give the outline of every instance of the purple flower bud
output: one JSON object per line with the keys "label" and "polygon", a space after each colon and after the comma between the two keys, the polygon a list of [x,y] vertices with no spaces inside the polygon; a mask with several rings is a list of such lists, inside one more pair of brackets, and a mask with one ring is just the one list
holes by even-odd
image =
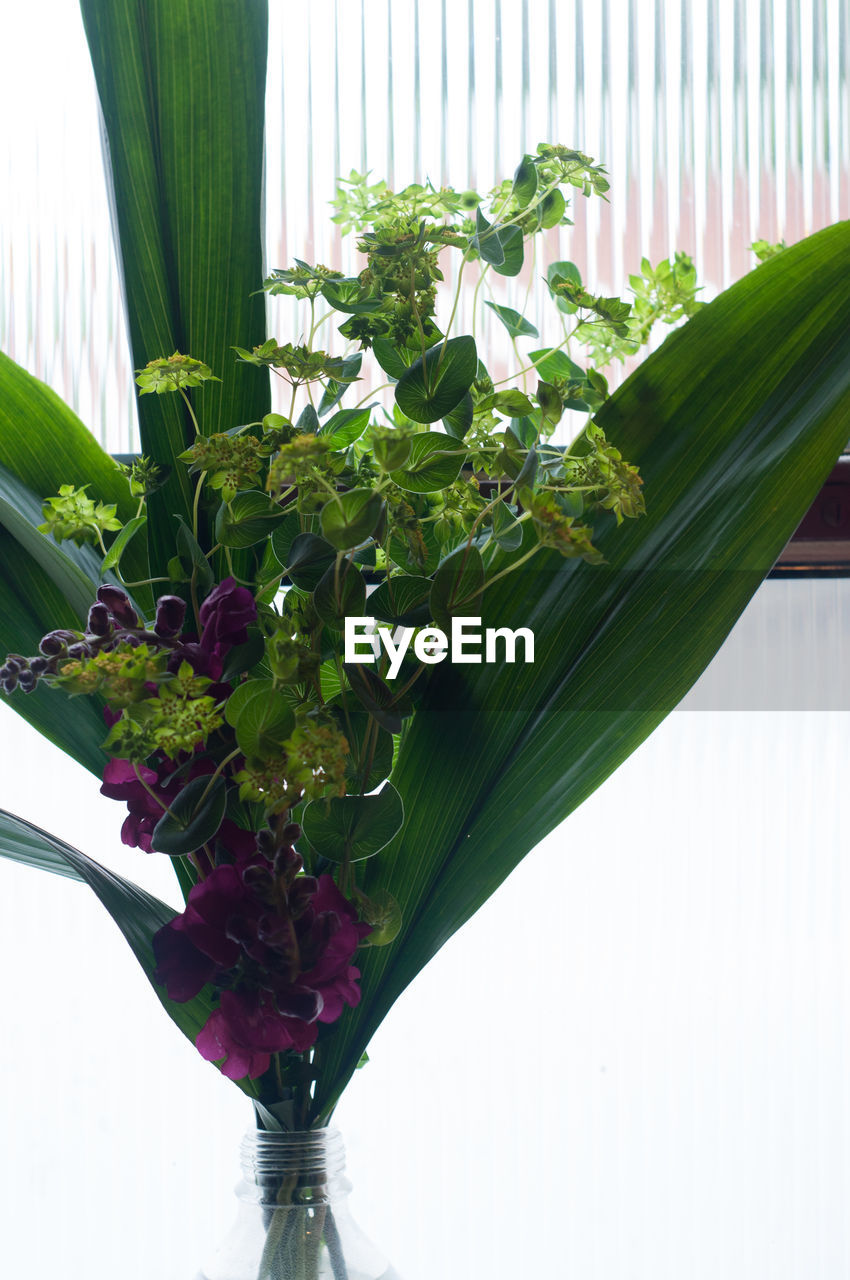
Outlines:
{"label": "purple flower bud", "polygon": [[0,689],[7,694],[11,694],[15,689],[17,687],[18,679],[16,674],[13,673],[7,676],[0,676]]}
{"label": "purple flower bud", "polygon": [[284,827],[282,834],[282,839],[283,843],[294,845],[303,834],[299,823],[291,822]]}
{"label": "purple flower bud", "polygon": [[284,847],[277,852],[274,862],[275,877],[282,877],[293,876],[301,870],[303,863],[300,855],[290,847]]}
{"label": "purple flower bud", "polygon": [[290,911],[295,919],[299,918],[311,903],[318,889],[318,882],[316,878],[306,875],[297,877],[289,891],[288,900]]}
{"label": "purple flower bud", "polygon": [[122,627],[133,628],[137,627],[139,623],[138,615],[132,606],[126,593],[116,587],[109,585],[103,585],[98,588],[97,595],[98,601],[105,605],[117,623]]}
{"label": "purple flower bud", "polygon": [[37,678],[32,672],[27,670],[20,673],[18,680],[19,686],[24,693],[28,693],[34,690],[37,682]]}
{"label": "purple flower bud", "polygon": [[265,828],[257,834],[256,843],[258,851],[268,857],[272,857],[276,849],[276,840],[273,832],[269,828]]}
{"label": "purple flower bud", "polygon": [[55,630],[44,636],[40,642],[39,649],[42,654],[49,657],[59,656],[65,653],[68,643],[77,640],[76,634],[67,630]]}
{"label": "purple flower bud", "polygon": [[186,602],[176,595],[165,595],[158,598],[154,630],[160,637],[169,639],[175,637],[182,629],[186,611]]}
{"label": "purple flower bud", "polygon": [[26,664],[23,660],[15,655],[9,655],[3,667],[0,671],[3,675],[9,675],[17,672],[25,668]]}
{"label": "purple flower bud", "polygon": [[267,868],[255,865],[245,867],[242,873],[243,883],[248,890],[261,896],[270,892],[273,886],[272,877]]}
{"label": "purple flower bud", "polygon": [[37,676],[44,674],[48,669],[50,664],[47,658],[43,657],[34,657],[30,663],[30,670]]}
{"label": "purple flower bud", "polygon": [[101,603],[95,603],[90,608],[87,621],[87,631],[93,635],[100,637],[108,635],[111,629],[110,613],[105,604]]}
{"label": "purple flower bud", "polygon": [[90,656],[90,650],[87,644],[83,642],[76,642],[68,647],[67,652],[67,657],[73,659],[81,659]]}

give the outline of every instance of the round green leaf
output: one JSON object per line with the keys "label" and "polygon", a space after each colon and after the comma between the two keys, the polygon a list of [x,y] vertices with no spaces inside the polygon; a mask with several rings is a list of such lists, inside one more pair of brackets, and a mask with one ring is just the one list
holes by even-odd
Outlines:
{"label": "round green leaf", "polygon": [[550,229],[560,223],[566,210],[566,200],[559,189],[555,189],[546,196],[540,205],[541,223],[543,229]]}
{"label": "round green leaf", "polygon": [[472,424],[474,415],[474,408],[471,395],[468,391],[451,412],[443,418],[443,425],[447,434],[456,439],[463,439]]}
{"label": "round green leaf", "polygon": [[538,186],[538,170],[531,155],[525,154],[515,172],[513,179],[513,194],[519,202],[520,208],[526,208],[537,192]]}
{"label": "round green leaf", "polygon": [[361,860],[376,854],[390,842],[402,826],[404,814],[401,796],[388,781],[376,795],[335,797],[311,802],[304,811],[301,825],[308,840],[316,852],[332,861]]}
{"label": "round green leaf", "polygon": [[493,537],[501,549],[505,551],[512,551],[518,549],[522,542],[523,532],[522,527],[510,510],[506,502],[500,501],[493,510],[492,519]]}
{"label": "round green leaf", "polygon": [[215,537],[222,545],[232,548],[245,548],[256,544],[266,539],[285,517],[285,513],[262,492],[251,490],[237,493],[230,504],[221,504],[215,522]]}
{"label": "round green leaf", "polygon": [[266,697],[274,696],[275,690],[274,682],[270,679],[264,678],[262,679],[249,679],[239,684],[227,700],[224,707],[224,717],[228,724],[235,728],[239,716],[247,703],[254,697],[260,694]]}
{"label": "round green leaf", "polygon": [[326,422],[319,430],[318,434],[324,437],[330,437],[333,449],[342,451],[361,437],[369,422],[371,408],[361,409],[341,410]]}
{"label": "round green leaf", "polygon": [[297,512],[293,511],[287,514],[281,522],[275,527],[270,540],[270,546],[276,560],[281,567],[287,567],[293,542],[300,532],[300,518]]}
{"label": "round green leaf", "polygon": [[339,727],[349,743],[350,753],[346,763],[346,775],[351,792],[368,792],[373,790],[388,777],[392,769],[394,746],[393,737],[389,732],[379,726],[367,712],[352,706],[350,697],[344,710],[340,705],[333,708]]}
{"label": "round green leaf", "polygon": [[471,241],[471,247],[477,251],[484,262],[497,267],[504,263],[504,254],[498,232],[495,226],[487,221],[480,206],[476,210],[476,231]]}
{"label": "round green leaf", "polygon": [[[281,692],[264,688],[252,690],[252,694],[239,709],[234,726],[237,744],[245,756],[263,758],[277,753],[277,749],[291,734],[295,726],[294,713],[289,702]],[[250,683],[266,686],[272,682],[256,681]]]}
{"label": "round green leaf", "polygon": [[346,561],[340,566],[338,575],[335,564],[329,567],[316,587],[313,596],[313,604],[319,617],[329,626],[337,630],[343,629],[346,615],[363,616],[366,603],[366,586],[364,578],[358,569]]}
{"label": "round green leaf", "polygon": [[348,550],[367,540],[375,530],[382,513],[383,501],[380,494],[369,488],[357,488],[338,495],[327,502],[320,512],[321,530],[326,540],[339,550]]}
{"label": "round green leaf", "polygon": [[336,560],[336,549],[324,539],[310,533],[301,533],[292,541],[287,567],[288,575],[295,586],[307,591],[313,591],[328,568]]}
{"label": "round green leaf", "polygon": [[500,264],[494,264],[493,269],[497,274],[508,277],[516,276],[521,271],[524,259],[524,248],[523,233],[517,225],[512,225],[500,229],[498,233],[504,261]]}
{"label": "round green leaf", "polygon": [[226,792],[224,779],[219,776],[211,786],[209,776],[202,776],[189,781],[171,804],[169,810],[157,823],[152,834],[152,848],[156,851],[174,856],[192,853],[212,838],[218,830],[224,818],[226,803]]}
{"label": "round green leaf", "polygon": [[476,616],[476,610],[480,612],[482,597],[480,593],[485,581],[484,565],[478,547],[464,545],[445,559],[439,567],[434,577],[430,598],[431,615],[439,627],[450,630],[452,616]]}
{"label": "round green leaf", "polygon": [[391,473],[392,480],[404,490],[421,493],[435,492],[453,483],[460,471],[466,456],[465,450],[459,447],[452,437],[436,432],[417,433],[411,440],[411,450],[404,467]]}
{"label": "round green leaf", "polygon": [[380,620],[403,626],[423,626],[431,619],[429,599],[432,583],[429,577],[399,574],[390,577],[369,596],[370,615]]}
{"label": "round green leaf", "polygon": [[445,347],[440,343],[418,358],[400,378],[395,390],[395,398],[403,413],[411,420],[422,423],[431,423],[445,417],[458,403],[469,389],[476,376],[478,362],[474,338],[468,335],[449,340]]}

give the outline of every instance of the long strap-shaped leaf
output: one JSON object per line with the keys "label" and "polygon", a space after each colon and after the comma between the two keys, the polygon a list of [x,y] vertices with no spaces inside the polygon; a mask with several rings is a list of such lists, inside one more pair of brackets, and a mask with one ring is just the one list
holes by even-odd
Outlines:
{"label": "long strap-shaped leaf", "polygon": [[[4,529],[0,529],[0,655],[16,652],[28,657],[37,653],[38,642],[48,630],[59,627],[79,628],[80,619],[66,601],[65,594],[39,565]],[[101,702],[91,698],[78,698],[70,707],[68,700],[54,690],[40,686],[29,695],[17,691],[3,701],[48,739],[97,776],[101,776],[107,757],[100,747],[106,734]]]}
{"label": "long strap-shaped leaf", "polygon": [[[0,656],[12,651],[29,656],[37,652],[38,641],[48,631],[58,627],[78,628],[84,621],[99,581],[99,559],[90,549],[65,542],[61,546],[39,532],[42,499],[57,493],[62,482],[86,487],[91,499],[114,503],[121,518],[128,519],[136,509],[125,478],[72,410],[47,386],[0,353]],[[66,700],[42,689],[32,695],[14,694],[8,704],[42,733],[85,766],[100,775],[106,758],[99,746],[106,732],[99,705],[82,698],[71,713]],[[141,541],[127,552],[124,566],[131,578],[145,577],[147,561]],[[149,603],[142,591],[139,602]]]}
{"label": "long strap-shaped leaf", "polygon": [[[167,1013],[183,1033],[193,1042],[206,1021],[213,1007],[206,990],[190,1001],[180,1004],[170,1000],[165,991],[154,979],[155,963],[152,948],[152,936],[176,915],[172,908],[126,879],[110,871],[72,846],[23,819],[0,809],[0,854],[19,862],[85,882],[91,888],[118,926],[135,955]],[[255,1095],[250,1080],[239,1083],[251,1097]]]}
{"label": "long strap-shaped leaf", "polygon": [[[262,181],[267,18],[267,0],[122,0],[82,0],[81,6],[98,88],[108,147],[106,158],[125,294],[132,352],[136,367],[176,349],[205,361],[223,381],[205,386],[194,402],[205,434],[260,419],[270,406],[268,381],[254,369],[236,363],[232,346],[254,346],[265,338],[264,296],[253,296],[262,283]],[[168,464],[193,435],[178,396],[146,395],[138,402],[143,452]],[[152,572],[159,575],[174,552],[173,513],[189,510],[189,484],[185,468],[177,466],[166,486],[151,499],[149,532]]]}
{"label": "long strap-shaped leaf", "polygon": [[87,485],[90,498],[117,503],[119,517],[127,520],[134,512],[136,503],[131,497],[127,483],[113,461],[69,406],[44,383],[34,377],[4,354],[0,353],[0,463],[41,499],[56,494],[60,484]]}
{"label": "long strap-shaped leaf", "polygon": [[87,546],[77,547],[71,540],[59,545],[54,538],[39,532],[39,525],[43,522],[42,505],[38,498],[10,472],[0,465],[0,523],[17,542],[20,554],[29,555],[62,591],[69,605],[81,620],[85,619],[100,581],[100,561]]}
{"label": "long strap-shaped leaf", "polygon": [[[388,888],[404,910],[403,930],[394,945],[361,953],[363,1003],[344,1018],[324,1048],[314,1115],[327,1116],[375,1029],[395,999],[434,953],[498,886],[521,858],[609,775],[671,710],[708,664],[806,510],[850,433],[850,224],[845,223],[810,238],[754,272],[702,311],[646,361],[606,405],[597,418],[624,456],[642,466],[649,515],[625,529],[606,528],[595,540],[609,561],[603,568],[542,556],[538,567],[501,580],[482,598],[484,626],[530,626],[536,635],[536,662],[530,666],[435,668],[426,700],[402,746],[393,780],[404,798],[406,824],[396,841],[370,862],[366,889]],[[628,824],[648,821],[648,815],[618,815],[611,838],[628,839]],[[508,939],[503,954],[493,957],[495,981],[501,965],[534,961],[512,955]]]}

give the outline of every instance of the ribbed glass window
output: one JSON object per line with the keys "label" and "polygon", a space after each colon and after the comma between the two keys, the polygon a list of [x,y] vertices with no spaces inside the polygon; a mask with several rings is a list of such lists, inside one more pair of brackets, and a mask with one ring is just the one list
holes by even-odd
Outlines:
{"label": "ribbed glass window", "polygon": [[[643,254],[655,261],[681,249],[694,257],[707,299],[755,265],[748,245],[757,238],[791,242],[850,213],[850,11],[846,0],[453,0],[287,0],[272,5],[267,118],[267,266],[283,266],[295,256],[359,269],[328,216],[338,177],[356,168],[399,188],[414,180],[485,189],[514,169],[523,152],[546,140],[576,147],[608,166],[612,183],[609,203],[575,197],[573,226],[551,236],[517,281],[497,281],[497,300],[517,301],[549,260],[571,258],[594,289],[624,292]],[[96,102],[80,19],[73,6],[54,1],[8,14],[10,57],[0,87],[0,346],[70,401],[90,427],[115,451],[128,449],[134,440],[132,381],[101,166]],[[295,307],[276,302],[269,323],[281,336],[296,337],[304,320]],[[539,311],[531,316],[548,338],[558,327],[540,290]],[[500,341],[483,321],[482,341]]]}

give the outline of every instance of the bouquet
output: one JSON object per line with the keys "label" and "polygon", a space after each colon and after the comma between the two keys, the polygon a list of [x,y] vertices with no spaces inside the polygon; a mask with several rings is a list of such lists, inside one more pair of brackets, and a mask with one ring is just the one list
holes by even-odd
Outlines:
{"label": "bouquet", "polygon": [[[482,295],[493,278],[519,276],[541,237],[570,221],[576,197],[607,198],[605,168],[576,149],[545,142],[489,193],[413,184],[398,193],[355,172],[341,186],[333,217],[363,257],[357,274],[302,259],[264,272],[259,250],[265,12],[261,3],[210,6],[204,42],[182,17],[164,44],[115,4],[84,0],[83,9],[104,112],[139,397],[141,453],[116,466],[63,404],[10,360],[0,360],[0,513],[5,537],[0,686],[14,708],[102,780],[103,795],[123,805],[122,843],[170,859],[186,904],[179,914],[21,817],[0,816],[0,852],[87,881],[117,922],[170,1016],[203,1055],[250,1097],[264,1132],[323,1130],[385,1012],[421,968],[536,843],[641,742],[702,672],[801,517],[848,436],[848,227],[832,228],[776,255],[710,305],[698,303],[693,265],[683,253],[631,277],[632,302],[595,293],[570,261],[552,261],[541,280],[564,336],[551,346],[520,311]],[[470,274],[512,354],[482,349],[475,306],[469,333],[457,333],[461,283]],[[639,350],[657,324],[688,321],[611,396],[603,368]],[[263,294],[297,299],[303,315],[298,334],[267,335]],[[205,120],[204,143],[185,166],[161,163],[188,117]],[[180,87],[170,104],[134,98],[141,64]],[[263,1266],[281,1276],[294,1240],[270,1227]],[[444,316],[436,301],[451,258],[456,290]],[[271,411],[269,378],[286,386],[283,411]],[[191,229],[201,218],[209,232],[202,250]],[[322,1237],[333,1251],[332,1213]],[[239,150],[221,142],[239,128]]]}

